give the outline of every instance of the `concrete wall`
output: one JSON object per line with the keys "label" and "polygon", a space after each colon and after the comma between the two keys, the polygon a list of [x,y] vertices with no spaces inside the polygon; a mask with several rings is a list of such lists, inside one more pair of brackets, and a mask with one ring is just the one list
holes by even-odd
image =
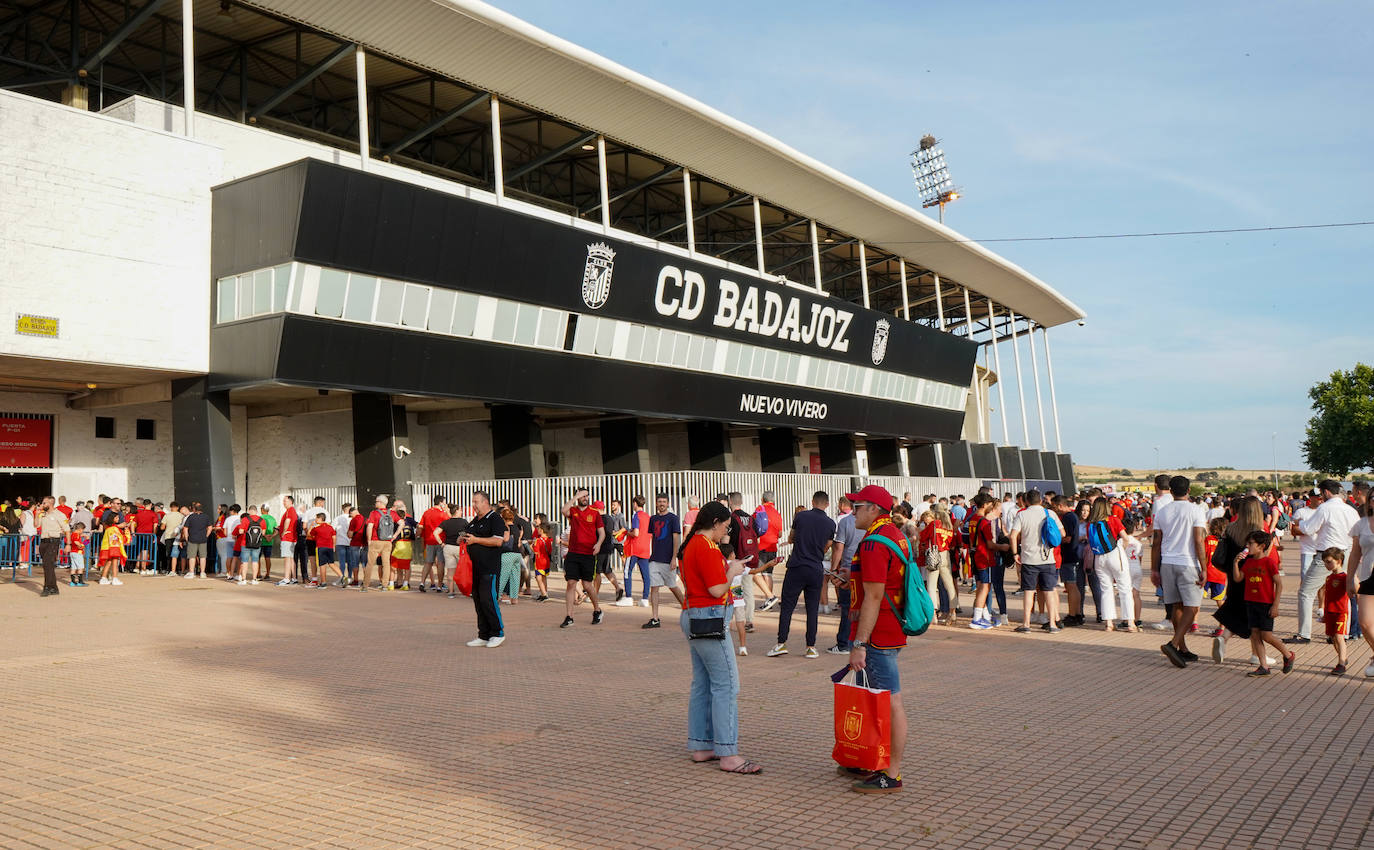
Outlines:
{"label": "concrete wall", "polygon": [[[67,409],[65,396],[60,394],[0,392],[0,411],[54,415],[54,448],[53,495],[66,495],[70,501],[93,498],[101,493],[126,498],[144,497],[163,502],[170,498],[172,486],[171,449],[171,404],[136,405],[92,411]],[[112,416],[115,420],[115,438],[95,439],[95,416]],[[137,418],[154,419],[156,439],[152,440],[135,440],[135,422]],[[3,485],[4,472],[0,472],[0,495],[11,495]],[[24,495],[42,496],[50,494],[29,493]]]}
{"label": "concrete wall", "polygon": [[552,429],[543,431],[544,452],[558,452],[560,456],[559,472],[564,475],[602,475],[603,468],[600,437],[587,437],[585,427]]}
{"label": "concrete wall", "polygon": [[[7,91],[0,94],[0,353],[61,360],[74,360],[201,372],[208,368],[210,186],[219,176],[219,151],[211,145]],[[57,318],[59,339],[16,335],[15,316],[20,313]]]}
{"label": "concrete wall", "polygon": [[428,470],[431,480],[442,481],[491,479],[494,475],[490,426],[487,421],[476,422],[439,424],[428,426]]}

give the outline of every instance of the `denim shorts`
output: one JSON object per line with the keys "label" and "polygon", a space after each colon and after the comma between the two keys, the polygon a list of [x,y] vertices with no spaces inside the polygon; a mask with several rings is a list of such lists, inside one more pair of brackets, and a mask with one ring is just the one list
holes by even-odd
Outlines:
{"label": "denim shorts", "polygon": [[983,567],[985,568],[973,568],[972,573],[976,583],[981,584],[991,584],[991,568]]}
{"label": "denim shorts", "polygon": [[1050,591],[1057,587],[1058,571],[1054,564],[1031,564],[1021,563],[1021,580],[1020,585],[1022,591],[1031,591],[1035,590]]}
{"label": "denim shorts", "polygon": [[896,662],[900,649],[880,649],[869,646],[865,652],[865,677],[867,687],[887,690],[894,694],[900,693],[901,689],[900,677]]}
{"label": "denim shorts", "polygon": [[1071,584],[1077,585],[1082,578],[1082,566],[1078,563],[1068,563],[1059,566],[1059,573],[1061,582],[1066,585]]}

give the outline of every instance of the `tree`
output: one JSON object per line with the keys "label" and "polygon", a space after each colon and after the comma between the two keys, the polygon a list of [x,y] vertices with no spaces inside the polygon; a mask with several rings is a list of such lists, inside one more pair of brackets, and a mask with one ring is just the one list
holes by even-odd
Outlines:
{"label": "tree", "polygon": [[1308,391],[1317,415],[1310,419],[1302,446],[1308,463],[1314,469],[1342,477],[1352,470],[1374,467],[1374,368],[1358,362],[1352,371],[1335,371],[1327,381],[1318,382]]}

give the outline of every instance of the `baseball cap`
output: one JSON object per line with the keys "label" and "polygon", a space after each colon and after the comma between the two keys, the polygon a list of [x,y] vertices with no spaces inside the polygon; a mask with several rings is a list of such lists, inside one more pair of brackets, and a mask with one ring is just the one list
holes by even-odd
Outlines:
{"label": "baseball cap", "polygon": [[878,485],[869,484],[856,493],[846,493],[846,497],[853,503],[865,502],[873,504],[885,511],[890,511],[895,503],[891,494],[884,488]]}
{"label": "baseball cap", "polygon": [[605,509],[605,502],[601,500],[596,500],[590,505],[595,509]]}

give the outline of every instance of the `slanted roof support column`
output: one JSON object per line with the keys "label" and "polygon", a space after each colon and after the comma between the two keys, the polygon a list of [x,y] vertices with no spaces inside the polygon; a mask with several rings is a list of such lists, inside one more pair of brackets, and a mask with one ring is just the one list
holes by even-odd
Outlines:
{"label": "slanted roof support column", "polygon": [[1002,368],[1000,360],[1000,351],[998,347],[998,336],[996,326],[996,312],[992,300],[988,298],[988,314],[992,337],[990,344],[992,348],[995,368],[999,378],[997,385],[999,400],[999,417],[1001,421],[1003,436],[1003,445],[1010,445],[1006,406]]}
{"label": "slanted roof support column", "polygon": [[862,296],[863,305],[866,309],[870,308],[870,297],[867,265],[865,243],[861,239],[858,244],[859,250]]}
{"label": "slanted roof support column", "polygon": [[687,247],[689,252],[695,253],[695,237],[694,218],[692,206],[691,187],[691,173],[685,166],[682,170],[682,177],[684,197],[684,208],[686,217]]}
{"label": "slanted roof support column", "polygon": [[605,141],[604,136],[598,134],[596,142],[598,162],[601,217],[603,229],[611,226],[608,180],[608,172]]}
{"label": "slanted roof support column", "polygon": [[765,274],[763,232],[762,228],[760,203],[758,197],[754,196],[752,200],[755,234],[757,269],[760,274]]}
{"label": "slanted roof support column", "polygon": [[499,98],[493,93],[490,98],[490,111],[491,131],[493,147],[493,166],[494,190],[498,199],[504,198],[504,176],[501,133]]}
{"label": "slanted roof support column", "polygon": [[812,248],[813,267],[815,283],[815,287],[817,291],[824,292],[821,282],[821,267],[818,234],[816,223],[814,219],[809,219],[809,232]]}
{"label": "slanted roof support column", "polygon": [[899,257],[899,270],[901,285],[902,306],[903,316],[904,320],[910,321],[910,309],[909,296],[907,286],[907,276],[905,260]]}
{"label": "slanted roof support column", "polygon": [[360,166],[361,170],[367,170],[370,153],[369,122],[367,94],[366,65],[366,54],[361,45],[355,45],[355,51],[359,144]]}

